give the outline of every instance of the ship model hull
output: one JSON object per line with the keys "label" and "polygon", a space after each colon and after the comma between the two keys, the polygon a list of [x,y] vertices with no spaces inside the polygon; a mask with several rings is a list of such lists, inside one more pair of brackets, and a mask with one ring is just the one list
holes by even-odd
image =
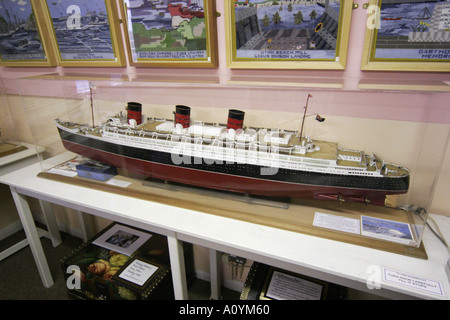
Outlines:
{"label": "ship model hull", "polygon": [[[63,123],[56,123],[64,146],[69,151],[148,177],[190,185],[261,196],[291,198],[302,198],[364,202],[376,205],[384,205],[386,195],[400,194],[408,192],[409,182],[409,174],[401,174],[394,176],[366,174],[359,173],[358,175],[302,170],[280,166],[264,165],[242,161],[227,161],[210,158],[205,154],[198,156],[183,154],[182,149],[165,151],[143,145],[142,138],[140,143],[130,143],[123,139],[114,140],[110,137],[103,137],[98,134],[86,134],[86,132],[68,129]],[[228,127],[241,121],[229,118]],[[406,172],[406,168],[399,167]],[[186,129],[190,126],[185,124]]]}

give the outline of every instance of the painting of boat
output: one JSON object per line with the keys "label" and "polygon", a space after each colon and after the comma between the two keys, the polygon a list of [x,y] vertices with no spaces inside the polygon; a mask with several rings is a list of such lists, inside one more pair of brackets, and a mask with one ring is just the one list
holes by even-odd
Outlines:
{"label": "painting of boat", "polygon": [[203,12],[201,7],[197,5],[196,9],[191,7],[193,1],[189,1],[188,5],[184,8],[182,4],[173,4],[169,3],[168,5],[168,9],[172,17],[173,16],[179,16],[183,18],[191,19],[195,17],[200,18],[204,18],[204,12]]}
{"label": "painting of boat", "polygon": [[46,57],[41,41],[34,13],[30,2],[20,1],[2,0],[0,10],[0,53],[2,60],[6,61],[23,60],[44,60]]}
{"label": "painting of boat", "polygon": [[53,27],[58,45],[59,50],[62,60],[114,60],[116,56],[113,47],[110,27],[108,23],[107,9],[104,0],[76,0],[72,1],[62,0],[60,1],[47,1],[48,9],[53,23]]}

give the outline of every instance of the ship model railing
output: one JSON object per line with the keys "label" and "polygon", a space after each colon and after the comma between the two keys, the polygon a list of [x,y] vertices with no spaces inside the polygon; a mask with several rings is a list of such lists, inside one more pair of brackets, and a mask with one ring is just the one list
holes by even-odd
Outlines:
{"label": "ship model railing", "polygon": [[[183,133],[183,134],[170,133],[154,131],[148,131],[138,128],[134,129],[129,127],[121,127],[105,124],[102,129],[105,134],[111,133],[115,134],[120,134],[125,137],[134,136],[153,139],[175,141],[173,142],[189,143],[197,145],[210,145],[214,147],[222,147],[272,153],[292,154],[294,149],[294,145],[281,145],[274,143],[266,142],[256,139],[253,141],[241,141],[218,137],[205,137],[198,134]],[[257,131],[262,128],[250,128],[256,131],[255,136],[259,137]],[[283,133],[295,134],[295,131],[283,131]],[[166,121],[170,122],[170,120],[158,120],[161,121]],[[279,131],[272,131],[275,133],[279,133]],[[220,127],[220,123],[216,126]],[[119,135],[116,137],[120,138]]]}

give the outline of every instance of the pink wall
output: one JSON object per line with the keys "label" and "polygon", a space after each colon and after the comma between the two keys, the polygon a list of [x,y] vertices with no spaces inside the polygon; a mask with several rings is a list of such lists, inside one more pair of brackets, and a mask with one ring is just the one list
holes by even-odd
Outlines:
{"label": "pink wall", "polygon": [[19,87],[23,83],[14,81],[15,78],[48,73],[89,73],[97,75],[116,77],[118,74],[122,76],[170,76],[197,77],[201,75],[212,77],[222,84],[232,77],[243,76],[271,78],[286,77],[295,81],[307,81],[311,78],[318,79],[326,79],[343,83],[344,88],[337,90],[313,89],[247,88],[225,87],[221,85],[209,85],[207,91],[201,86],[178,88],[176,94],[184,99],[174,102],[172,86],[168,91],[166,85],[157,84],[159,95],[138,94],[132,97],[124,97],[124,100],[136,100],[146,103],[159,103],[163,104],[182,103],[192,105],[220,107],[239,107],[246,109],[276,110],[290,112],[296,112],[301,109],[308,93],[312,93],[315,111],[323,114],[425,122],[450,123],[449,93],[438,92],[434,93],[405,91],[399,92],[394,89],[388,92],[358,90],[357,85],[361,82],[382,82],[386,80],[390,82],[409,82],[429,84],[433,81],[450,81],[449,73],[370,72],[364,72],[360,70],[367,14],[362,7],[365,0],[356,0],[360,7],[352,12],[352,16],[347,65],[345,71],[303,70],[232,70],[226,67],[226,53],[224,5],[223,1],[217,0],[217,11],[223,14],[218,19],[219,68],[210,70],[200,69],[178,69],[136,68],[129,66],[122,68],[14,68],[0,67],[0,75],[7,93],[17,93],[48,96],[66,96],[67,94],[58,84],[42,81],[38,87],[33,80],[33,86]]}
{"label": "pink wall", "polygon": [[[180,69],[136,68],[129,66],[122,68],[14,68],[0,67],[0,76],[7,93],[57,97],[72,96],[75,91],[75,83],[68,84],[63,81],[33,81],[33,84],[16,81],[17,78],[42,74],[57,73],[61,75],[69,73],[89,74],[114,78],[118,76],[129,77],[170,77],[197,78],[202,76],[214,79],[220,84],[204,85],[180,85],[155,82],[149,85],[152,89],[141,88],[119,92],[118,88],[102,88],[102,94],[97,98],[125,101],[139,101],[143,103],[169,105],[180,103],[194,106],[220,108],[236,107],[248,110],[259,110],[287,112],[301,112],[308,92],[314,95],[310,105],[314,110],[324,116],[335,115],[367,118],[450,124],[450,92],[400,91],[393,87],[386,92],[378,90],[359,90],[357,85],[363,82],[368,83],[398,82],[403,83],[430,84],[436,81],[450,83],[450,73],[402,72],[364,72],[360,70],[367,15],[362,6],[368,0],[353,0],[360,6],[352,14],[347,63],[345,71],[267,70],[232,70],[226,67],[226,51],[224,5],[222,0],[217,0],[217,10],[222,15],[217,19],[218,32],[219,68],[210,70],[204,69]],[[252,78],[284,78],[290,81],[304,82],[325,80],[344,84],[342,89],[289,88],[230,86],[226,85],[228,80],[239,76]],[[438,194],[434,201],[436,207],[434,212],[448,214],[448,183],[449,165],[443,167],[442,176],[438,185]],[[447,151],[447,162],[450,156]]]}

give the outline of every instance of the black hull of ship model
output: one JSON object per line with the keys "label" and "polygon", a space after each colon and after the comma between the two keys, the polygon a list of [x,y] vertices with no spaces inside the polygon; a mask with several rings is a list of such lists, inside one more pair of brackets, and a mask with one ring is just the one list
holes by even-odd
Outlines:
{"label": "black hull of ship model", "polygon": [[58,128],[63,143],[66,149],[75,153],[149,177],[203,187],[249,194],[274,197],[305,198],[328,200],[342,200],[364,202],[369,202],[376,205],[384,205],[386,195],[407,193],[409,185],[409,176],[397,177],[382,177],[358,176],[324,173],[276,168],[240,163],[222,163],[209,159],[191,158],[166,152],[144,149],[113,143],[79,134],[66,131]]}

